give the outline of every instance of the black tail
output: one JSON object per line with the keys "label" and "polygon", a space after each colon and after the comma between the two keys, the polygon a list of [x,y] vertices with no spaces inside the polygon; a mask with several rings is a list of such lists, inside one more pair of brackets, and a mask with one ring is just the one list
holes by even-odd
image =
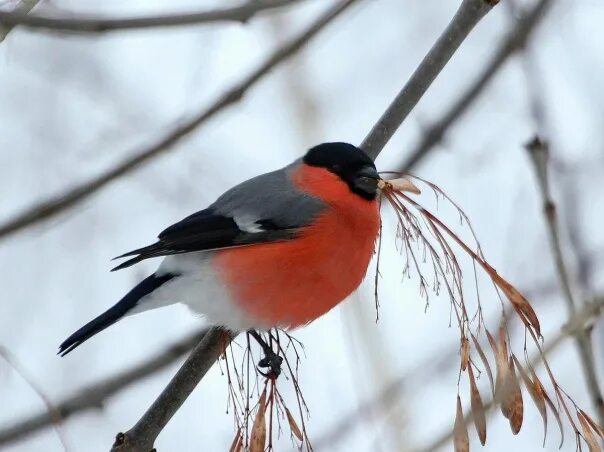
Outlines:
{"label": "black tail", "polygon": [[122,298],[119,302],[102,314],[85,325],[66,339],[59,347],[59,355],[64,356],[90,338],[108,327],[126,315],[126,313],[135,307],[140,299],[149,294],[169,280],[178,275],[168,273],[160,276],[152,275],[143,280]]}

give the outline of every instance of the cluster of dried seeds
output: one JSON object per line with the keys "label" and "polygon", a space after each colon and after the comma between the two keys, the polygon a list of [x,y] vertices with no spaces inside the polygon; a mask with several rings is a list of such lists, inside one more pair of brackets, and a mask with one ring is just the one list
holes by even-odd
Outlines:
{"label": "cluster of dried seeds", "polygon": [[[562,446],[564,437],[561,413],[567,418],[574,432],[578,450],[582,450],[583,441],[588,445],[590,452],[602,451],[597,436],[604,440],[604,430],[576,404],[557,382],[543,351],[541,329],[537,315],[528,300],[511,284],[500,275],[486,260],[466,214],[436,185],[418,177],[408,176],[418,183],[426,185],[440,199],[446,200],[457,210],[462,224],[467,225],[475,244],[470,246],[437,216],[405,192],[420,194],[416,185],[406,178],[383,181],[380,185],[384,197],[395,212],[398,222],[397,236],[402,244],[401,250],[408,259],[405,271],[409,271],[410,261],[420,278],[420,292],[428,298],[428,286],[420,265],[429,262],[432,269],[435,282],[432,287],[437,294],[443,284],[448,293],[452,309],[456,316],[460,335],[460,373],[468,372],[472,416],[480,442],[484,445],[487,439],[485,409],[475,378],[474,371],[485,371],[490,381],[493,403],[499,407],[504,417],[509,420],[512,433],[517,435],[523,423],[524,406],[520,382],[524,384],[543,420],[545,441],[548,411],[553,413],[560,430]],[[507,327],[508,323],[503,305],[497,340],[484,325],[475,265],[481,267],[491,281],[499,298],[503,294],[508,301],[530,337],[546,370],[552,389],[548,392],[528,359],[526,339],[524,346],[525,366],[511,349]],[[462,283],[462,271],[459,261],[464,254],[470,258],[475,270],[475,279],[477,314],[471,318],[468,312],[468,302]],[[456,415],[454,427],[454,450],[461,452],[469,450],[469,440],[458,388]],[[489,361],[479,341],[480,337],[486,338],[491,347],[495,362],[496,370],[494,379]],[[482,366],[472,359],[472,350],[478,355]],[[457,246],[463,253],[454,252],[453,245]],[[422,259],[418,258],[417,252],[422,252]]]}

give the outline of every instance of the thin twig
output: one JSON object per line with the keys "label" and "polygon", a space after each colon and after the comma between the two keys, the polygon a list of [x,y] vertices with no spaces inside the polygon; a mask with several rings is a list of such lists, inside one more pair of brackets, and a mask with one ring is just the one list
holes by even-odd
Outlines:
{"label": "thin twig", "polygon": [[357,0],[346,0],[336,4],[299,35],[295,38],[279,48],[245,78],[234,86],[209,106],[195,116],[173,130],[154,144],[139,151],[124,153],[132,156],[100,175],[59,195],[46,200],[28,208],[0,226],[0,240],[8,236],[49,219],[83,201],[110,183],[134,171],[158,156],[174,150],[174,146],[224,109],[240,100],[248,90],[267,75],[281,63],[293,55],[322,30],[329,23]]}
{"label": "thin twig", "polygon": [[[10,14],[21,17],[26,17],[34,7],[38,4],[40,0],[20,0],[18,4],[11,13],[6,13],[0,12],[0,15],[5,14]],[[7,24],[3,23],[0,19],[0,43],[4,41],[6,37],[14,27],[16,25]]]}
{"label": "thin twig", "polygon": [[127,433],[118,433],[111,452],[148,452],[153,449],[154,441],[172,417],[188,397],[232,339],[230,334],[218,328],[212,328],[195,348],[182,366],[164,390],[138,422]]}
{"label": "thin twig", "polygon": [[[549,187],[548,172],[549,149],[547,143],[537,137],[525,146],[529,152],[535,171],[540,193],[542,198],[544,214],[548,231],[551,250],[558,275],[558,281],[564,297],[570,319],[576,316],[577,306],[572,292],[561,244],[555,204],[551,195]],[[598,414],[600,425],[604,425],[604,402],[598,381],[595,367],[591,340],[586,330],[582,329],[577,331],[575,336],[579,350],[580,360],[591,400]]]}
{"label": "thin twig", "polygon": [[204,329],[186,337],[165,350],[125,371],[120,372],[115,375],[84,387],[62,400],[52,405],[52,409],[48,409],[4,428],[0,429],[0,448],[23,439],[27,436],[56,423],[61,422],[78,413],[92,409],[101,409],[107,400],[129,386],[169,366],[191,350],[199,343],[208,330]]}
{"label": "thin twig", "polygon": [[500,45],[491,60],[477,79],[449,108],[443,115],[423,132],[421,141],[413,148],[404,162],[401,166],[403,172],[407,172],[422,160],[443,138],[446,132],[468,109],[478,98],[481,93],[510,57],[523,47],[547,12],[554,0],[540,0],[533,8],[522,17]]}
{"label": "thin twig", "polygon": [[411,77],[364,139],[360,147],[366,151],[374,160],[424,94],[452,56],[475,26],[490,10],[497,2],[497,0],[463,0],[454,17],[412,75]]}
{"label": "thin twig", "polygon": [[102,33],[124,30],[137,30],[158,27],[176,27],[190,25],[210,24],[225,22],[235,22],[244,23],[260,12],[290,6],[304,0],[263,0],[261,1],[248,1],[238,6],[206,11],[182,13],[165,15],[125,18],[75,17],[66,18],[35,15],[27,15],[25,11],[19,10],[12,12],[0,12],[0,24],[12,28],[18,26],[47,30],[55,32]]}
{"label": "thin twig", "polygon": [[581,214],[583,210],[583,199],[580,195],[581,191],[578,185],[578,181],[575,175],[569,175],[566,183],[563,189],[563,200],[565,223],[568,233],[569,241],[574,252],[575,256],[577,281],[582,293],[581,296],[585,298],[594,294],[592,279],[596,273],[596,267],[598,263],[595,257],[596,254],[586,242],[581,229]]}

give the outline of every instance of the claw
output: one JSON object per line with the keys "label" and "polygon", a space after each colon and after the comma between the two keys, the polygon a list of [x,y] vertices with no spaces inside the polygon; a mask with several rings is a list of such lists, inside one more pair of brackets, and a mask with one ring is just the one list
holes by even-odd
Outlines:
{"label": "claw", "polygon": [[269,368],[270,370],[266,373],[260,372],[266,377],[274,376],[275,378],[279,376],[281,372],[281,365],[283,361],[283,358],[275,353],[271,351],[266,351],[265,357],[261,359],[258,363],[258,367],[263,368]]}
{"label": "claw", "polygon": [[266,373],[258,370],[262,375],[268,378],[277,378],[281,372],[281,365],[284,359],[277,354],[276,354],[262,338],[258,332],[252,329],[247,332],[261,345],[264,352],[264,357],[258,362],[257,366],[260,368],[269,368],[270,370]]}

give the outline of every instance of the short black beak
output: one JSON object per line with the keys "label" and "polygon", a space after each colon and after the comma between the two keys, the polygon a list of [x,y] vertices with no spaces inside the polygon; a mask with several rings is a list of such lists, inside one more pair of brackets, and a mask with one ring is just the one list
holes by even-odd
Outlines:
{"label": "short black beak", "polygon": [[364,177],[368,177],[377,180],[381,179],[377,171],[374,167],[370,166],[365,166],[358,172],[358,176]]}
{"label": "short black beak", "polygon": [[372,200],[377,196],[380,177],[375,168],[368,165],[359,169],[355,175],[352,185],[354,192],[367,199]]}

